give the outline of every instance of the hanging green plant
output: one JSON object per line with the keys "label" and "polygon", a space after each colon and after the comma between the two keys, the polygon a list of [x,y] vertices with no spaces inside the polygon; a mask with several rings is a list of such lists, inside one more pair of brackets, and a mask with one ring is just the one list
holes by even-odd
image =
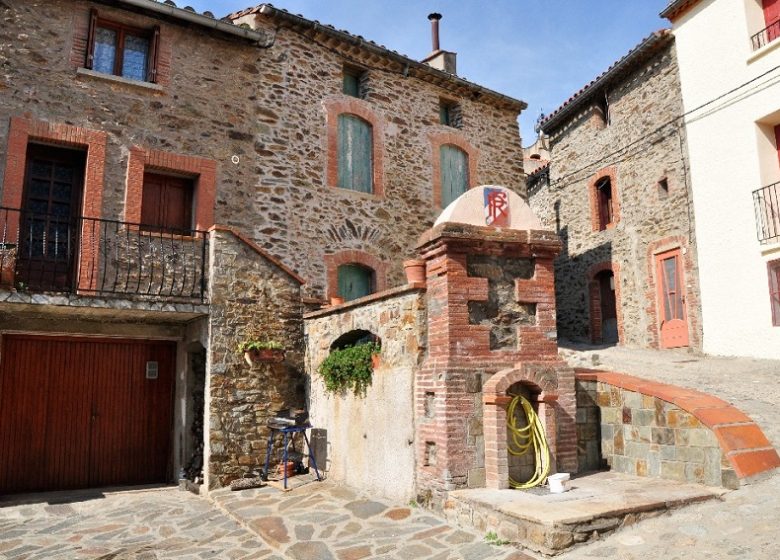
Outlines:
{"label": "hanging green plant", "polygon": [[373,369],[373,356],[379,355],[381,349],[379,345],[372,342],[333,350],[321,364],[318,371],[323,378],[326,390],[330,392],[338,393],[351,389],[355,395],[364,395],[367,387],[371,384]]}

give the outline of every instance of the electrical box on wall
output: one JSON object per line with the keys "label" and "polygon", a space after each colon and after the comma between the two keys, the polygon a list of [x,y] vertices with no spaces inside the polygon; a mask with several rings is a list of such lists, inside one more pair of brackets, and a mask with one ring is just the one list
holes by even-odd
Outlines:
{"label": "electrical box on wall", "polygon": [[146,379],[154,380],[158,379],[159,366],[157,361],[147,361],[146,364],[146,369],[145,373]]}

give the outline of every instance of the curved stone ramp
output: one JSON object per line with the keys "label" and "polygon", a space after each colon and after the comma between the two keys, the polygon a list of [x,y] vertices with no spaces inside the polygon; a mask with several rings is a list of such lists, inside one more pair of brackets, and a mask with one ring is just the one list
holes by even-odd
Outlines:
{"label": "curved stone ramp", "polygon": [[780,467],[780,457],[760,428],[751,418],[727,402],[711,395],[691,389],[644,379],[622,373],[600,370],[575,368],[576,380],[581,382],[594,381],[657,399],[672,404],[693,416],[705,427],[712,431],[716,437],[723,455],[731,466],[739,482],[744,483],[757,476]]}

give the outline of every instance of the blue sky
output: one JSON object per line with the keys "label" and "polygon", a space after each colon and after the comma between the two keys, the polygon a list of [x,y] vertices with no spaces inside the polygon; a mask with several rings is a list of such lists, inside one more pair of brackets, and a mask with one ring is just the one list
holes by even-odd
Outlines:
{"label": "blue sky", "polygon": [[[430,25],[426,15],[435,11],[443,14],[441,25],[441,47],[458,52],[458,72],[460,76],[500,92],[526,101],[530,105],[520,118],[524,146],[534,141],[533,124],[541,110],[549,114],[571,95],[626,53],[652,31],[669,26],[658,15],[668,0],[326,0],[275,0],[274,5],[367,38],[415,59],[421,59],[430,52]],[[175,0],[180,7],[188,3],[198,11],[211,10],[218,17],[251,5],[251,0]]]}

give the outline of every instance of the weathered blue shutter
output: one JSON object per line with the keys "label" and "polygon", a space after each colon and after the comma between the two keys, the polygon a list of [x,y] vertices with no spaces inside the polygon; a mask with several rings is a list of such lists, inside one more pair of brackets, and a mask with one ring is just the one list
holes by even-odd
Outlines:
{"label": "weathered blue shutter", "polygon": [[445,207],[468,190],[468,156],[464,151],[453,145],[442,145],[440,149],[441,193],[441,199],[442,207]]}
{"label": "weathered blue shutter", "polygon": [[372,192],[373,180],[373,172],[371,158],[373,150],[372,129],[371,124],[354,115],[339,115],[339,188],[368,193]]}
{"label": "weathered blue shutter", "polygon": [[369,295],[372,291],[372,271],[365,267],[358,265],[343,265],[338,268],[338,293],[346,301],[352,300]]}

